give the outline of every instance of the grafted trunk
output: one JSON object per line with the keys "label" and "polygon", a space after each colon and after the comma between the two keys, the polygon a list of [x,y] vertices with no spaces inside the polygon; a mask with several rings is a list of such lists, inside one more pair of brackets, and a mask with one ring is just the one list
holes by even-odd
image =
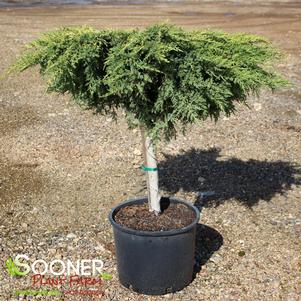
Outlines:
{"label": "grafted trunk", "polygon": [[144,159],[144,170],[146,174],[148,195],[149,210],[154,212],[155,214],[159,214],[161,210],[160,207],[160,199],[158,177],[157,162],[154,151],[153,143],[151,138],[146,135],[145,131],[143,126],[140,127],[141,131],[142,140]]}

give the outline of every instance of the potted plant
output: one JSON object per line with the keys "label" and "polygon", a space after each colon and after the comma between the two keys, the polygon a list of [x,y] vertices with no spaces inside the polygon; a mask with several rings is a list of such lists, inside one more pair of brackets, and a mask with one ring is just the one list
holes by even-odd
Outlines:
{"label": "potted plant", "polygon": [[160,196],[158,185],[158,170],[154,147],[158,140],[174,138],[179,127],[209,118],[217,120],[221,114],[229,115],[234,112],[236,102],[246,103],[247,96],[252,93],[257,95],[262,88],[275,89],[288,83],[272,69],[271,63],[282,56],[265,38],[254,35],[240,34],[230,34],[219,31],[205,30],[186,31],[178,27],[167,24],[157,24],[142,30],[96,30],[89,27],[63,28],[45,34],[28,45],[28,49],[18,60],[11,70],[20,72],[32,66],[39,65],[42,76],[47,77],[48,92],[69,93],[76,102],[97,112],[117,115],[118,108],[124,110],[130,126],[140,127],[145,161],[142,167],[146,174],[148,189],[148,197],[126,201],[111,210],[109,218],[114,230],[119,277],[122,284],[136,291],[147,294],[162,294],[179,290],[190,283],[193,274],[195,231],[199,216],[198,210],[189,203],[173,198],[164,198]]}

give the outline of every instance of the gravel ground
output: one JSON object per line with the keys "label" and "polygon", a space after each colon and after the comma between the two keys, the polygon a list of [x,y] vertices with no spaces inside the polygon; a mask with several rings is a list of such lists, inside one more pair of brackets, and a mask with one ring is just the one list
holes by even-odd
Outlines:
{"label": "gravel ground", "polygon": [[89,24],[98,27],[123,27],[140,26],[166,19],[189,28],[201,26],[222,28],[228,31],[242,31],[266,35],[287,53],[287,59],[278,66],[294,84],[292,88],[274,93],[264,92],[259,99],[250,98],[250,109],[239,106],[236,115],[222,119],[215,124],[209,121],[190,127],[186,137],[179,135],[177,140],[159,145],[160,183],[164,195],[172,195],[195,203],[202,211],[201,223],[198,227],[195,278],[189,286],[180,292],[159,297],[138,295],[124,288],[118,283],[112,233],[107,217],[111,207],[128,198],[146,195],[144,176],[138,168],[141,162],[140,139],[137,131],[128,129],[121,113],[117,123],[107,116],[97,116],[74,105],[67,96],[45,95],[45,87],[37,72],[30,70],[17,77],[6,78],[0,81],[0,236],[0,300],[17,300],[13,290],[29,288],[31,284],[30,277],[10,278],[5,267],[5,259],[23,253],[33,259],[102,258],[105,264],[105,271],[114,275],[111,280],[105,281],[103,297],[80,296],[34,297],[33,300],[182,300],[301,300],[301,260],[300,256],[301,242],[301,187],[301,96],[300,81],[301,6],[300,2],[264,3],[246,1],[231,3],[200,3],[117,6],[93,6],[60,8],[0,9],[0,70],[4,70],[15,58],[25,44],[42,32],[61,25]]}

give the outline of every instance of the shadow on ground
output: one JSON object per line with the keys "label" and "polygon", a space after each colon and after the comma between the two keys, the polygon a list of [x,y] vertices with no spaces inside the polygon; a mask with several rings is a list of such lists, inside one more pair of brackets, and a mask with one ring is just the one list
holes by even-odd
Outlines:
{"label": "shadow on ground", "polygon": [[200,272],[201,268],[210,258],[223,244],[223,238],[221,234],[216,230],[208,226],[201,224],[197,224],[196,235],[196,242],[195,257],[194,274],[194,278],[198,272]]}
{"label": "shadow on ground", "polygon": [[[209,192],[198,199],[196,206],[216,206],[221,204],[230,199],[235,199],[250,207],[254,205],[260,200],[270,201],[276,193],[282,194],[289,190],[293,184],[297,185],[301,184],[301,168],[289,162],[279,161],[275,161],[271,162],[254,160],[243,161],[236,158],[232,158],[227,160],[219,160],[220,149],[214,148],[207,150],[201,150],[193,148],[186,152],[175,156],[164,154],[165,158],[160,164],[159,169],[160,187],[172,194],[182,190],[186,192]],[[215,192],[210,196],[210,192]]]}

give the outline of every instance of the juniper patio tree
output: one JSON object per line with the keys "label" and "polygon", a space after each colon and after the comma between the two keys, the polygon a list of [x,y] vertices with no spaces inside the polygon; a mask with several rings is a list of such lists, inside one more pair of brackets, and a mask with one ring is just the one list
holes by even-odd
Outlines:
{"label": "juniper patio tree", "polygon": [[217,120],[221,114],[229,115],[234,112],[236,102],[246,103],[247,97],[251,94],[259,95],[261,88],[273,89],[286,85],[287,81],[274,71],[272,63],[282,56],[265,37],[240,33],[231,34],[213,30],[199,30],[187,31],[169,24],[157,24],[142,30],[97,30],[89,27],[63,28],[47,33],[30,43],[24,53],[13,66],[11,70],[20,72],[32,66],[39,65],[41,75],[47,78],[47,92],[69,93],[76,102],[99,113],[106,113],[116,115],[117,109],[123,109],[131,126],[140,127],[145,151],[145,162],[143,167],[147,175],[148,191],[150,210],[160,213],[160,201],[157,166],[153,144],[162,138],[167,139],[174,138],[178,128],[185,129],[185,125],[209,118]]}

